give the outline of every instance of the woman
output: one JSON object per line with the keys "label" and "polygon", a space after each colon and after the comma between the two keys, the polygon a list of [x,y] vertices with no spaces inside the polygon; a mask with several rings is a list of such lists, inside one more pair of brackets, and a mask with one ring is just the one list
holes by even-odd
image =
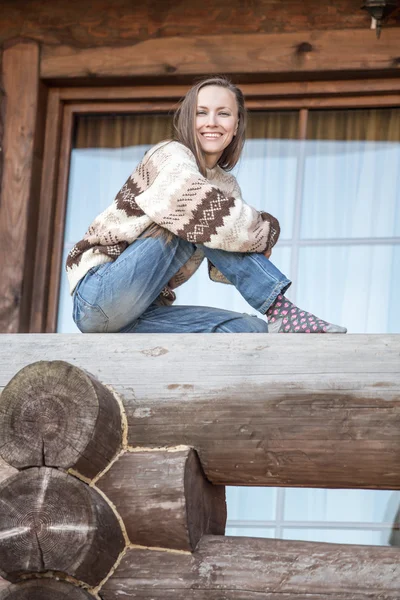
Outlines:
{"label": "woman", "polygon": [[[268,213],[257,211],[244,202],[236,179],[229,172],[239,160],[245,137],[245,111],[243,93],[225,78],[217,77],[204,80],[189,90],[175,116],[176,140],[160,143],[147,152],[142,161],[118,193],[112,205],[96,218],[81,241],[76,244],[68,256],[67,271],[74,303],[73,319],[82,332],[127,332],[143,333],[166,332],[268,332],[345,333],[346,329],[326,322],[292,304],[284,295],[291,282],[268,260],[280,234],[279,222]],[[268,321],[252,316],[214,308],[191,306],[172,306],[175,296],[173,289],[185,282],[196,270],[206,256],[208,260],[210,279],[233,284],[252,307],[267,317]]]}

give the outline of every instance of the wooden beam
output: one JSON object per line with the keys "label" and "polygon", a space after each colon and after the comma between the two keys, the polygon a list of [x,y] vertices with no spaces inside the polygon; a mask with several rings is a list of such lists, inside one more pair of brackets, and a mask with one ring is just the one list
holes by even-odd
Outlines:
{"label": "wooden beam", "polygon": [[[398,75],[391,78],[375,78],[322,80],[316,81],[290,81],[249,84],[244,83],[240,85],[246,99],[269,98],[296,98],[314,96],[355,96],[359,97],[371,95],[379,95],[383,97],[400,92],[400,70]],[[87,86],[54,88],[63,102],[86,102],[113,101],[117,102],[138,101],[152,99],[176,101],[182,98],[189,89],[189,85],[156,85],[150,86],[132,85],[130,86]]]}
{"label": "wooden beam", "polygon": [[196,453],[190,448],[184,449],[170,449],[163,451],[149,451],[125,452],[96,483],[96,487],[102,491],[115,507],[123,522],[130,542],[137,545],[182,550],[193,551],[204,534],[224,535],[225,531],[226,515],[225,488],[221,486],[213,486],[206,480]]}
{"label": "wooden beam", "polygon": [[49,289],[51,280],[50,273],[55,224],[55,201],[57,189],[57,181],[59,166],[59,154],[61,138],[61,128],[63,105],[60,99],[60,89],[50,87],[48,97],[47,110],[45,128],[45,137],[40,196],[38,200],[39,208],[35,255],[35,262],[33,272],[34,286],[31,301],[31,314],[29,331],[37,333],[46,331]]}
{"label": "wooden beam", "polygon": [[0,221],[0,263],[2,267],[0,281],[0,331],[14,333],[28,329],[29,314],[30,276],[32,264],[32,241],[35,231],[35,202],[33,196],[37,191],[40,180],[40,147],[38,150],[36,133],[38,112],[40,107],[39,62],[39,49],[36,43],[16,43],[3,51],[3,83],[6,100],[6,114],[3,145],[4,149],[4,165],[1,186]]}
{"label": "wooden beam", "polygon": [[356,546],[249,538],[225,538],[221,536],[204,536],[193,556],[136,549],[128,549],[119,566],[100,590],[102,600],[161,600],[273,600],[283,598],[287,600],[370,600],[374,599],[397,600],[399,596],[400,562],[398,548]]}
{"label": "wooden beam", "polygon": [[376,39],[369,30],[338,30],[275,34],[231,34],[200,36],[159,38],[143,41],[128,47],[81,48],[65,46],[44,46],[41,64],[41,75],[43,79],[103,77],[114,77],[170,75],[191,75],[221,73],[279,73],[396,70],[400,69],[400,30],[396,28],[386,29],[380,41]]}
{"label": "wooden beam", "polygon": [[128,443],[133,447],[150,447],[187,445],[196,448],[207,478],[214,484],[400,489],[400,371],[399,367],[400,335],[332,335],[214,334],[148,335],[80,334],[0,336],[0,387],[4,386],[21,367],[37,360],[65,360],[81,367],[112,387],[121,395],[128,422]]}

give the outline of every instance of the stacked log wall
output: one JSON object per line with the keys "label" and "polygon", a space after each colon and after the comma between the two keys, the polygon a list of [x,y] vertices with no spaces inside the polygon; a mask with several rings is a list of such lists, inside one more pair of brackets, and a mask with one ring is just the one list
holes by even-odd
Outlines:
{"label": "stacked log wall", "polygon": [[[283,595],[289,600],[332,598],[336,600],[398,599],[400,591],[399,548],[363,547],[247,538],[223,538],[224,498],[220,488],[205,481],[202,467],[214,483],[278,485],[337,485],[383,489],[400,486],[398,427],[400,418],[400,340],[398,336],[213,336],[213,346],[208,335],[165,336],[162,336],[0,336],[0,402],[3,445],[0,452],[23,471],[3,466],[4,479],[0,486],[0,504],[14,509],[0,513],[0,570],[14,583],[0,592],[0,600],[18,600],[66,597],[78,600],[86,598],[85,586],[100,600],[130,599],[267,600]],[[114,400],[121,413],[116,427],[121,432],[106,459],[87,471],[88,460],[53,452],[64,432],[65,410],[60,408],[61,418],[54,416],[61,403],[71,415],[71,398],[83,403],[87,397],[89,420],[98,422],[93,405],[104,411]],[[94,428],[77,454],[82,455],[101,441]],[[68,498],[72,507],[89,507],[86,513],[66,518]],[[53,580],[23,582],[23,577],[49,576],[53,571]],[[21,538],[28,535],[27,529],[36,532],[22,552]],[[35,435],[42,440],[41,466],[34,442]],[[51,498],[57,488],[62,500],[58,505]],[[61,583],[54,580],[54,572],[66,579]],[[66,551],[59,550],[62,535]],[[109,436],[103,429],[103,445]],[[13,445],[11,431],[18,437]]]}

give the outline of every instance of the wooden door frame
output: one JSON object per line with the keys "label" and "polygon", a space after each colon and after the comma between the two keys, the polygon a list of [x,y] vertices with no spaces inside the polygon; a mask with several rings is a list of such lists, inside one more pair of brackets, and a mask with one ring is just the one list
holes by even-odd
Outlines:
{"label": "wooden door frame", "polygon": [[[115,114],[123,113],[173,111],[189,86],[171,85],[167,86],[49,87],[45,142],[34,276],[29,332],[56,332],[62,254],[70,159],[74,121],[78,115],[111,112]],[[293,109],[302,111],[299,136],[304,137],[305,133],[304,116],[308,108],[353,108],[393,106],[400,106],[400,78],[375,79],[270,83],[262,84],[245,84],[241,86],[245,95],[248,108],[254,110],[286,110]]]}

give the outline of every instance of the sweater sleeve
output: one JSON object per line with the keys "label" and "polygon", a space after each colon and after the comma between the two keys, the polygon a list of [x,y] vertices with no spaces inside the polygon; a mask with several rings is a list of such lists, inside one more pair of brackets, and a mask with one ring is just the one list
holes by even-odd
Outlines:
{"label": "sweater sleeve", "polygon": [[135,197],[136,203],[154,222],[178,236],[194,244],[203,244],[208,247],[235,252],[263,252],[273,247],[278,239],[280,230],[278,221],[267,213],[261,213],[250,206],[242,199],[239,186],[234,184],[232,193],[225,193],[200,174],[193,154],[179,142],[170,142],[158,148],[144,160],[140,167],[142,171],[141,176],[146,178],[149,184],[146,190]]}

